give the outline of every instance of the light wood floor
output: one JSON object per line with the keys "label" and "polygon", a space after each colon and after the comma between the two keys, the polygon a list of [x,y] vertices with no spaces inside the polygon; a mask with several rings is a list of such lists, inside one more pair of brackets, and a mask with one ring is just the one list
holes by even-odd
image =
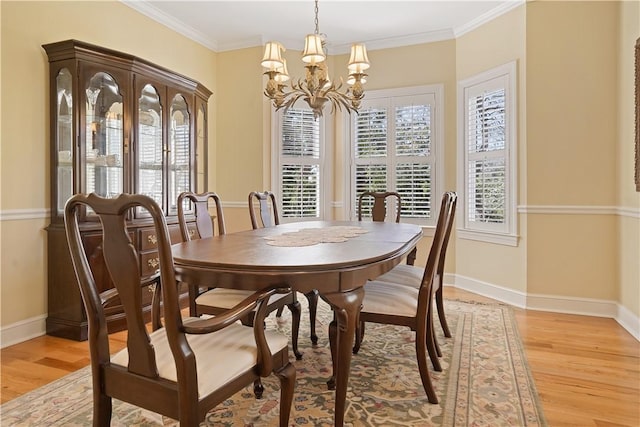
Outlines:
{"label": "light wood floor", "polygon": [[[640,343],[614,321],[609,319],[515,309],[516,317],[531,369],[542,403],[545,416],[550,426],[612,427],[621,426],[640,427]],[[0,353],[1,371],[0,381],[2,389],[1,399],[3,403],[85,366],[90,362],[86,342],[75,342],[48,336],[44,336],[3,349]],[[445,287],[445,297],[455,299],[485,301],[491,300],[463,291]],[[126,337],[124,333],[112,334],[112,348],[123,348]]]}

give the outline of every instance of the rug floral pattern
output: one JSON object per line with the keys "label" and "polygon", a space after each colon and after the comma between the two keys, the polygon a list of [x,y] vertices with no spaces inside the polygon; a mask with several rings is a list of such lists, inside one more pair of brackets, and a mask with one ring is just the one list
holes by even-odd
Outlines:
{"label": "rug floral pattern", "polygon": [[[500,305],[446,301],[447,318],[454,338],[444,338],[438,324],[437,333],[443,356],[441,360],[442,372],[432,371],[432,378],[440,403],[435,405],[428,402],[420,380],[415,355],[414,334],[406,328],[369,324],[359,354],[353,356],[347,396],[346,426],[546,426],[510,307]],[[91,381],[88,367],[0,406],[1,426],[90,426],[92,418]],[[301,361],[291,360],[297,368],[297,379],[290,424],[300,426],[333,426],[334,394],[325,387],[331,372],[330,352],[326,332],[332,315],[327,305],[321,302],[318,312],[317,331],[320,338],[318,347],[312,347],[308,335],[308,316],[304,309],[299,343],[304,356]],[[202,426],[274,426],[278,424],[279,400],[279,382],[272,376],[264,379],[265,393],[261,400],[255,400],[250,386],[209,412]],[[176,421],[115,400],[111,426],[178,426]],[[283,317],[277,320],[273,314],[268,319],[268,327],[278,329],[289,336],[290,321],[286,309]]]}

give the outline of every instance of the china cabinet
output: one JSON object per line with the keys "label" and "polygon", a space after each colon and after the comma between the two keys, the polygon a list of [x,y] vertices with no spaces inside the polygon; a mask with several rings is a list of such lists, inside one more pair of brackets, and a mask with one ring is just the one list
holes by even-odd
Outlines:
{"label": "china cabinet", "polygon": [[[211,92],[196,81],[134,56],[74,40],[42,45],[49,60],[51,165],[51,223],[47,228],[48,250],[48,314],[46,325],[48,334],[79,340],[87,339],[87,322],[67,247],[62,215],[66,200],[74,194],[94,192],[104,197],[114,197],[121,193],[139,193],[151,196],[164,210],[173,243],[181,240],[177,218],[177,196],[184,191],[206,191],[207,105]],[[127,223],[131,239],[139,254],[142,297],[148,307],[151,295],[149,286],[158,266],[155,235],[152,230],[150,219],[144,211],[131,211]],[[97,217],[88,209],[80,213],[81,231],[89,260],[102,292],[114,288],[102,256],[101,232]],[[119,300],[115,297],[104,304],[110,331],[125,329],[124,316]]]}

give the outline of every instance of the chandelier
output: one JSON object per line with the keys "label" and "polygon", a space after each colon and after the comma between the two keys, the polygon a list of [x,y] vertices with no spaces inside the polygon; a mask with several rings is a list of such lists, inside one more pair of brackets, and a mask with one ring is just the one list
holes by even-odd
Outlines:
{"label": "chandelier", "polygon": [[370,66],[365,45],[360,43],[352,45],[348,68],[347,89],[343,92],[339,91],[343,85],[342,77],[338,86],[330,80],[325,54],[326,35],[319,32],[318,19],[318,0],[315,0],[315,32],[306,36],[302,60],[305,64],[306,74],[304,80],[300,78],[296,82],[292,81],[288,90],[285,83],[290,79],[287,69],[286,60],[282,58],[282,54],[285,50],[284,46],[276,41],[270,41],[265,44],[264,56],[261,65],[268,70],[264,73],[269,77],[264,93],[273,103],[277,111],[282,108],[287,109],[294,105],[300,98],[304,99],[312,110],[316,119],[322,116],[324,104],[328,101],[332,104],[332,113],[343,108],[348,112],[357,112],[364,96],[363,84],[367,82],[365,72]]}

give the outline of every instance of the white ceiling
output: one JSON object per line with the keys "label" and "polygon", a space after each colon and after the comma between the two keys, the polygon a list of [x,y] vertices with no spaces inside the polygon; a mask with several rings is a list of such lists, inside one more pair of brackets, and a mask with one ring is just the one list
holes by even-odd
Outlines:
{"label": "white ceiling", "polygon": [[[368,0],[319,0],[319,31],[327,35],[328,50],[331,54],[346,53],[352,42],[365,42],[370,50],[429,42],[454,38],[520,5],[524,0],[487,1],[483,0],[404,0],[392,1]],[[217,52],[262,45],[267,40],[278,40],[290,49],[302,50],[305,35],[314,32],[314,2],[309,0],[249,1],[245,0],[219,1],[120,0],[125,4],[161,23]]]}

